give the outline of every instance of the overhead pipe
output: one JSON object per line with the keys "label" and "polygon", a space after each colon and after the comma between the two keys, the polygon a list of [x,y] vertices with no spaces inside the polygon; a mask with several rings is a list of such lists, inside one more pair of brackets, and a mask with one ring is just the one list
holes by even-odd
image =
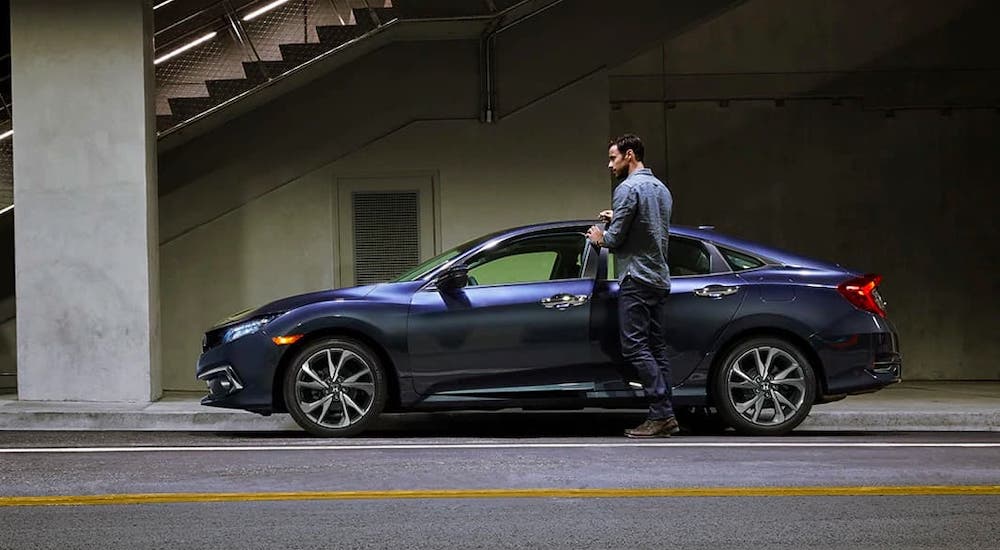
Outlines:
{"label": "overhead pipe", "polygon": [[492,20],[489,26],[482,36],[480,42],[481,92],[481,100],[483,104],[483,114],[480,121],[489,124],[496,123],[495,57],[496,47],[496,39],[498,35],[564,2],[564,0],[555,0],[542,7],[512,21],[506,24],[502,24],[503,18],[512,11],[533,1],[527,0],[523,2],[505,10]]}

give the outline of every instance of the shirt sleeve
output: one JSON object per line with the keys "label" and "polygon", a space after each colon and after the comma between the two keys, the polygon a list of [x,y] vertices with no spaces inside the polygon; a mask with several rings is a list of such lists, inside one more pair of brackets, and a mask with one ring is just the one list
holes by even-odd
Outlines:
{"label": "shirt sleeve", "polygon": [[616,189],[613,196],[613,213],[612,220],[604,235],[604,246],[610,249],[614,249],[620,246],[626,240],[628,231],[635,215],[637,204],[636,191],[631,186],[619,185]]}

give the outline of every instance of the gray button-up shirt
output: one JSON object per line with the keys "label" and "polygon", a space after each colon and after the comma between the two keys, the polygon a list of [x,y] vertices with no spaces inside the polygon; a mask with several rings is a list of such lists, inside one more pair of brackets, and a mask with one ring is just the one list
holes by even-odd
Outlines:
{"label": "gray button-up shirt", "polygon": [[666,185],[656,178],[648,167],[636,171],[619,184],[613,195],[613,217],[609,227],[604,234],[604,245],[615,253],[617,275],[620,279],[628,275],[645,284],[664,289],[670,289],[669,267],[667,262],[669,227],[672,209],[672,196]]}

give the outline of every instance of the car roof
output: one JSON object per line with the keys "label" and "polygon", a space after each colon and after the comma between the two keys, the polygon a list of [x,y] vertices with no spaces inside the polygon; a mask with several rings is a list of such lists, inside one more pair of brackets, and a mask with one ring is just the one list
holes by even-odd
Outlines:
{"label": "car roof", "polygon": [[[837,264],[811,258],[766,245],[718,232],[714,228],[704,227],[694,227],[682,225],[670,225],[670,234],[707,241],[719,246],[749,253],[761,257],[769,262],[788,266],[807,267],[828,270],[845,270]],[[520,226],[496,233],[495,237],[506,238],[548,230],[570,229],[583,230],[588,226],[601,223],[593,219],[589,220],[572,220],[549,222]]]}

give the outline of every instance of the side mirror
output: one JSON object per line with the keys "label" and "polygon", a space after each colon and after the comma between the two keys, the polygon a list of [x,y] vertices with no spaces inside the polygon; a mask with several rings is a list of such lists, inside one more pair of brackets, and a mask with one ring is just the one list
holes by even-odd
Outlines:
{"label": "side mirror", "polygon": [[436,281],[436,285],[439,290],[446,291],[451,291],[463,288],[467,286],[469,278],[468,274],[469,268],[465,264],[460,264],[451,267],[438,277]]}

